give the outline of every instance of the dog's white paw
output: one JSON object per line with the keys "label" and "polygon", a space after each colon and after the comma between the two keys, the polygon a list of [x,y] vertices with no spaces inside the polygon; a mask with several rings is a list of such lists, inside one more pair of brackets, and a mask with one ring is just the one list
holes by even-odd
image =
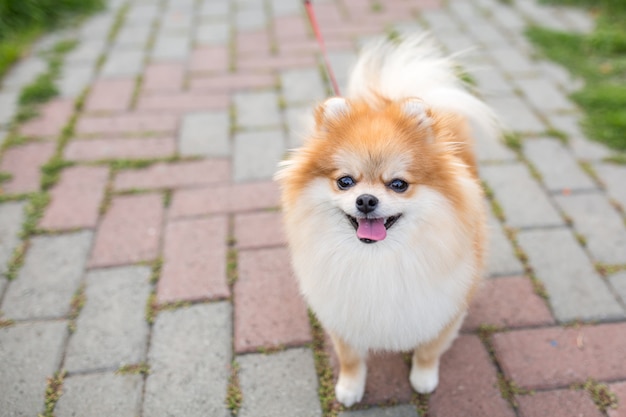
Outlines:
{"label": "dog's white paw", "polygon": [[335,394],[338,401],[345,406],[349,407],[362,400],[364,394],[366,378],[366,367],[362,366],[355,375],[348,376],[340,374],[338,381],[335,387]]}
{"label": "dog's white paw", "polygon": [[437,386],[439,381],[438,372],[438,364],[429,368],[421,368],[413,364],[410,374],[410,383],[415,391],[422,394],[428,394],[434,391]]}

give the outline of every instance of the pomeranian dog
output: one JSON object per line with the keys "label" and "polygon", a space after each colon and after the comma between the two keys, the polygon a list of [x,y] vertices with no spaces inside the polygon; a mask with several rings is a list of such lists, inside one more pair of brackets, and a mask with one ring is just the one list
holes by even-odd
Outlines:
{"label": "pomeranian dog", "polygon": [[337,400],[348,407],[363,399],[366,379],[366,359],[368,351],[413,351],[410,383],[418,393],[430,393],[437,387],[439,358],[455,338],[466,313],[469,301],[481,278],[485,240],[485,203],[473,152],[473,136],[477,134],[499,137],[500,131],[492,111],[481,101],[467,91],[452,60],[444,57],[429,37],[424,35],[397,40],[381,40],[364,47],[351,74],[346,97],[329,98],[315,109],[314,124],[303,146],[292,153],[275,174],[281,186],[285,226],[294,271],[304,298],[332,339],[341,366],[335,390]]}

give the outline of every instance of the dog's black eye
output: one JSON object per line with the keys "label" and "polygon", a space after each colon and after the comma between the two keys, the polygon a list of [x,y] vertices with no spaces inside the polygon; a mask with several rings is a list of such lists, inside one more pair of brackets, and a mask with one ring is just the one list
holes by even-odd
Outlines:
{"label": "dog's black eye", "polygon": [[393,179],[388,185],[392,190],[396,192],[401,193],[407,190],[409,184],[405,181],[400,179]]}
{"label": "dog's black eye", "polygon": [[338,179],[337,182],[338,187],[342,190],[345,190],[352,187],[356,184],[355,180],[351,177],[349,176],[345,176]]}

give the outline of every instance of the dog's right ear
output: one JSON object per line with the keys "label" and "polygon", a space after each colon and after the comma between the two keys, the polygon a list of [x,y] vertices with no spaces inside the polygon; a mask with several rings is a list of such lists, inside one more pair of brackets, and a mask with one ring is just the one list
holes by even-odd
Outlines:
{"label": "dog's right ear", "polygon": [[349,106],[345,98],[337,97],[333,97],[328,99],[323,103],[318,106],[315,112],[315,119],[317,127],[322,129],[327,128],[329,122],[330,122],[348,114],[349,110]]}

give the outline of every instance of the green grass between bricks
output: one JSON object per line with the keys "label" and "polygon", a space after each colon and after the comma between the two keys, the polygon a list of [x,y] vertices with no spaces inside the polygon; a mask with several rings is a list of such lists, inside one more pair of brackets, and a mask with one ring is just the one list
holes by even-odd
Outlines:
{"label": "green grass between bricks", "polygon": [[544,0],[544,3],[585,7],[591,9],[596,18],[596,26],[593,32],[587,34],[563,32],[535,26],[527,29],[527,37],[549,58],[557,62],[584,81],[584,87],[572,94],[572,98],[583,108],[586,114],[583,120],[583,128],[590,138],[604,143],[617,150],[626,151],[626,2],[619,0]]}

